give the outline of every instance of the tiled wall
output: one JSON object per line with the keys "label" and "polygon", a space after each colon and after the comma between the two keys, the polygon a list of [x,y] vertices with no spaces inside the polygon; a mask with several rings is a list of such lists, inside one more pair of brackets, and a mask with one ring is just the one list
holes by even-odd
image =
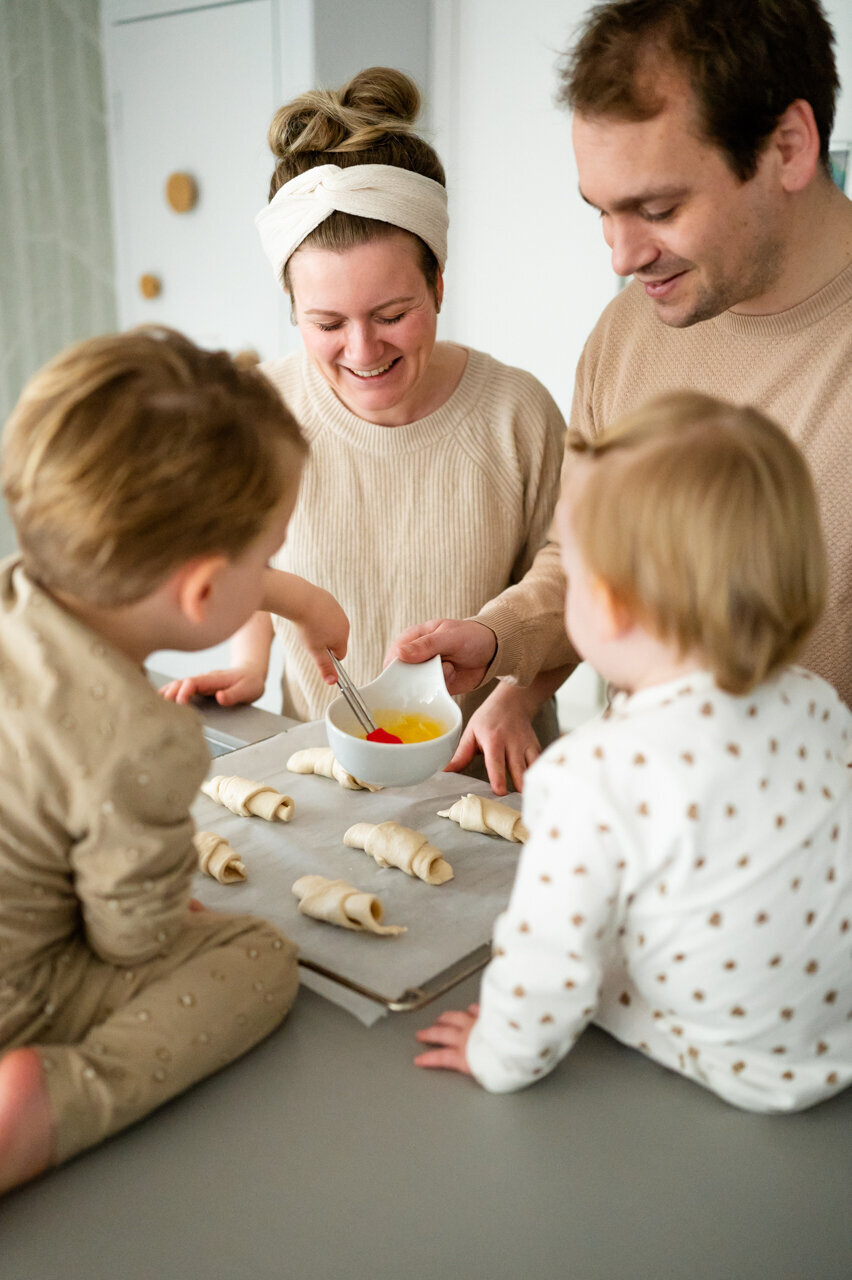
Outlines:
{"label": "tiled wall", "polygon": [[[4,421],[28,376],[52,355],[73,340],[115,328],[116,320],[108,178],[104,88],[100,46],[99,0],[0,0],[0,421]],[[4,509],[0,513],[0,554],[13,550],[15,540]]]}

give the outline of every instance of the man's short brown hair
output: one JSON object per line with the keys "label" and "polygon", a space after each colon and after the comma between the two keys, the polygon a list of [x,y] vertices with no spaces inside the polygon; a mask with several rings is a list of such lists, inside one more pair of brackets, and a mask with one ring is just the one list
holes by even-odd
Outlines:
{"label": "man's short brown hair", "polygon": [[222,351],[203,350],[172,329],[148,327],[87,340],[63,351],[29,381],[7,423],[3,436],[2,483],[27,571],[46,588],[65,592],[99,606],[114,607],[144,598],[182,564],[204,554],[238,555],[261,534],[274,508],[297,486],[306,447],[295,421],[269,381],[256,369]]}
{"label": "man's short brown hair", "polygon": [[665,101],[657,87],[660,71],[670,67],[685,74],[698,103],[705,137],[723,151],[734,173],[742,182],[753,176],[761,152],[785,110],[794,100],[805,99],[813,110],[820,138],[820,157],[826,170],[839,81],[833,52],[834,34],[819,0],[607,0],[590,11],[577,42],[566,57],[561,74],[560,101],[585,116],[610,115],[630,120],[651,119],[661,111]]}

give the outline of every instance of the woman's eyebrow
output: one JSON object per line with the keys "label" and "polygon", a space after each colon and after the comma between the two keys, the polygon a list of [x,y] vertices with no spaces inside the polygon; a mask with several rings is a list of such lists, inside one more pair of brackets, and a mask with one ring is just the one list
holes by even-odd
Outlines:
{"label": "woman's eyebrow", "polygon": [[[413,295],[392,298],[385,301],[373,308],[371,313],[383,310],[391,306],[411,302],[415,300]],[[339,316],[343,314],[330,309],[316,308],[311,308],[304,311],[304,315],[316,315]]]}

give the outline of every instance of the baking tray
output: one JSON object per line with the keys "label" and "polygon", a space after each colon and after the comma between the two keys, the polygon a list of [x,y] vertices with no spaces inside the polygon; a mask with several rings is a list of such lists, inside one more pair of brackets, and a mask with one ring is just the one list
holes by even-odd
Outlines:
{"label": "baking tray", "polygon": [[[441,773],[414,787],[351,792],[328,779],[289,773],[285,764],[293,750],[327,744],[324,722],[313,722],[234,751],[212,762],[208,775],[235,774],[272,784],[294,799],[294,819],[286,824],[237,817],[200,793],[192,810],[198,828],[220,832],[242,856],[249,876],[245,882],[224,886],[201,874],[196,877],[195,895],[210,908],[254,914],[269,919],[298,944],[302,966],[393,1012],[417,1010],[484,966],[488,959],[494,920],[507,904],[521,847],[495,837],[465,831],[437,814],[464,793],[492,796],[487,783],[461,775]],[[420,831],[443,852],[455,871],[454,879],[441,886],[430,886],[394,868],[380,868],[366,853],[345,847],[342,834],[352,823],[394,820]],[[405,925],[408,932],[395,938],[355,933],[301,916],[290,886],[305,873],[340,878],[382,899],[385,923]],[[512,795],[505,802],[520,809],[520,796]]]}

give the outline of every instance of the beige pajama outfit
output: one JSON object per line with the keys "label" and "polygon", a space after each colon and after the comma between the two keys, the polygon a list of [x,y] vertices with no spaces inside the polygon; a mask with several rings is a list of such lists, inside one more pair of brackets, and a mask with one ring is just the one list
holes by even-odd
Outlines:
{"label": "beige pajama outfit", "polygon": [[160,700],[143,673],[30,581],[17,559],[0,564],[0,1051],[27,1044],[37,1048],[44,1062],[55,1119],[57,1160],[66,1159],[139,1118],[180,1091],[246,1052],[282,1020],[296,995],[296,947],[268,923],[251,917],[189,911],[190,884],[197,865],[190,806],[209,761],[195,711]]}

